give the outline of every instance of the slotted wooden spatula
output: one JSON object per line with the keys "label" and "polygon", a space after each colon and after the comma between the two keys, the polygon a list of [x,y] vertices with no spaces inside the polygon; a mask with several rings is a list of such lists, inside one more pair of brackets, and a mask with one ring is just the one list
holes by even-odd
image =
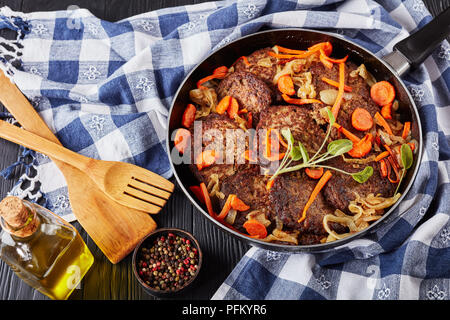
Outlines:
{"label": "slotted wooden spatula", "polygon": [[87,157],[72,151],[64,147],[25,130],[17,127],[4,121],[0,120],[0,137],[24,146],[75,167],[89,176],[103,192],[119,203],[126,206],[151,213],[158,213],[165,204],[170,195],[173,190],[174,186],[171,182],[158,175],[143,168],[129,163],[99,160]]}
{"label": "slotted wooden spatula", "polygon": [[[64,176],[67,182],[71,208],[78,221],[99,248],[112,263],[117,263],[127,256],[146,235],[156,229],[157,225],[150,215],[144,211],[128,208],[114,201],[100,190],[94,182],[84,173],[76,168],[54,159],[52,159]],[[0,101],[11,113],[24,129],[59,144],[58,140],[18,88],[0,71]]]}

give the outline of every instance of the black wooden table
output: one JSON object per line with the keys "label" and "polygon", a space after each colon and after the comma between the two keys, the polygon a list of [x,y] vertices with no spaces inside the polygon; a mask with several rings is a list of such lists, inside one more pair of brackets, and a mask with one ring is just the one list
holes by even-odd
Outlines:
{"label": "black wooden table", "polygon": [[[217,289],[233,269],[237,263],[249,248],[248,245],[219,230],[208,221],[186,198],[178,186],[163,210],[155,219],[159,227],[177,227],[192,232],[199,241],[204,253],[204,265],[195,286],[180,298],[193,300],[210,299]],[[78,223],[74,222],[95,257],[95,263],[83,281],[80,289],[74,291],[70,299],[155,299],[143,291],[134,278],[131,267],[131,255],[116,265],[112,265],[83,230]],[[0,7],[7,5],[14,10],[23,12],[65,10],[72,4],[89,10],[99,18],[109,21],[115,21],[145,12],[168,7],[205,2],[200,0],[0,0]],[[48,298],[23,283],[9,268],[5,263],[0,262],[0,300],[27,299],[39,300]],[[15,161],[19,153],[19,146],[0,139],[0,170],[4,168]],[[425,3],[432,14],[439,13],[450,4],[450,0],[426,0]],[[4,198],[16,181],[0,179],[0,198]],[[17,178],[20,173],[18,168],[16,174]],[[0,111],[5,111],[2,105]]]}

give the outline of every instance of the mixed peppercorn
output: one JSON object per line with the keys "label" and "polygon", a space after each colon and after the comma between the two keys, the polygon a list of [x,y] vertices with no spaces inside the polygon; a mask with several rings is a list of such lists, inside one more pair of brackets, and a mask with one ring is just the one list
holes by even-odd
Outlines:
{"label": "mixed peppercorn", "polygon": [[165,235],[159,236],[152,242],[142,247],[139,253],[137,261],[137,270],[140,277],[146,284],[156,290],[167,291],[177,291],[183,287],[196,275],[199,267],[199,251],[189,239],[169,232]]}

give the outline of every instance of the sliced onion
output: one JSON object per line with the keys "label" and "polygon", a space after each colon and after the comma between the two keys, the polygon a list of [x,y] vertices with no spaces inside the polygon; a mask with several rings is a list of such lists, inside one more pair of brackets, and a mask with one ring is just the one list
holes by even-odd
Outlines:
{"label": "sliced onion", "polygon": [[328,105],[333,105],[336,99],[338,94],[338,90],[332,89],[326,89],[319,92],[319,96],[321,101]]}
{"label": "sliced onion", "polygon": [[228,224],[233,225],[235,222],[235,220],[237,216],[237,210],[231,209],[230,209],[225,219],[225,220]]}

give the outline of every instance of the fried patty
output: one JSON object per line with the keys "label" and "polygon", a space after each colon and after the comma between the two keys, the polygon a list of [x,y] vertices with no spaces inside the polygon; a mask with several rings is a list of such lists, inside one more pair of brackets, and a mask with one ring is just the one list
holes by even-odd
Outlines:
{"label": "fried patty", "polygon": [[258,123],[260,113],[272,103],[271,90],[264,81],[259,78],[252,73],[243,71],[238,71],[230,74],[219,83],[217,90],[220,99],[228,95],[233,97],[239,102],[239,109],[246,109],[250,112],[252,112],[254,124]]}
{"label": "fried patty", "polygon": [[296,142],[300,141],[306,148],[309,152],[317,151],[325,138],[325,132],[313,119],[309,110],[303,106],[287,105],[285,106],[270,106],[261,113],[259,122],[256,128],[256,132],[259,140],[262,141],[258,134],[263,132],[264,129],[277,129],[280,133],[282,128],[289,128]]}
{"label": "fried patty", "polygon": [[244,60],[240,59],[235,65],[235,71],[241,71],[250,72],[257,76],[267,83],[270,88],[273,84],[273,79],[277,72],[277,59],[267,54],[273,50],[269,47],[257,50],[248,56],[247,57],[248,64],[246,64]]}
{"label": "fried patty", "polygon": [[[364,79],[358,75],[354,77],[350,76],[350,73],[358,67],[354,64],[347,61],[345,71],[345,84],[352,88],[351,99],[347,100],[343,99],[339,112],[337,122],[356,135],[360,137],[363,137],[365,133],[354,129],[351,122],[351,118],[353,111],[357,108],[364,108],[371,114],[372,118],[380,109],[373,101],[370,96],[370,88]],[[312,75],[314,85],[317,93],[323,90],[330,89],[337,89],[337,88],[326,83],[321,79],[324,77],[337,82],[339,81],[339,68],[338,64],[333,64],[333,68],[331,69],[326,68],[321,62],[313,62],[310,67],[310,71]],[[325,107],[323,104],[314,104],[313,108],[317,113],[318,109]],[[333,137],[336,138],[337,130],[333,130]]]}
{"label": "fried patty", "polygon": [[[269,197],[270,212],[272,213],[274,220],[277,216],[283,223],[283,228],[288,228],[300,231],[300,234],[306,234],[320,236],[324,237],[327,233],[323,226],[323,219],[325,215],[334,213],[334,209],[328,204],[320,192],[312,204],[307,211],[306,219],[299,223],[298,221],[302,215],[305,206],[317,182],[318,181],[307,177],[303,170],[290,173],[282,174],[277,177],[274,184],[270,190]],[[339,233],[345,232],[345,228],[338,224],[330,224],[330,227]],[[308,242],[306,236],[303,241]],[[298,240],[302,241],[302,237]]]}
{"label": "fried patty", "polygon": [[[240,164],[244,162],[242,155],[244,151],[248,148],[248,139],[245,138],[246,134],[243,130],[239,128],[237,123],[226,115],[221,115],[216,113],[212,113],[201,119],[201,135],[194,130],[194,125],[190,128],[191,134],[194,139],[191,139],[191,152],[193,161],[190,167],[193,172],[200,182],[205,182],[207,185],[212,175],[217,174],[219,178],[219,182],[226,177],[234,174]],[[220,157],[215,164],[208,167],[204,167],[202,170],[198,170],[197,166],[194,162],[200,147],[202,151],[214,149]],[[228,145],[227,138],[234,139],[234,145]]]}
{"label": "fried patty", "polygon": [[392,184],[387,178],[382,178],[380,174],[379,166],[378,162],[372,162],[364,165],[360,164],[347,163],[341,157],[337,157],[327,161],[327,165],[349,172],[353,173],[361,171],[368,165],[373,167],[374,171],[372,176],[364,183],[359,183],[350,176],[333,170],[333,175],[322,190],[325,198],[329,205],[338,209],[344,212],[348,212],[348,206],[350,202],[356,198],[354,192],[357,192],[362,198],[370,194],[378,195],[379,194],[384,197],[392,197],[395,191],[396,184]]}

